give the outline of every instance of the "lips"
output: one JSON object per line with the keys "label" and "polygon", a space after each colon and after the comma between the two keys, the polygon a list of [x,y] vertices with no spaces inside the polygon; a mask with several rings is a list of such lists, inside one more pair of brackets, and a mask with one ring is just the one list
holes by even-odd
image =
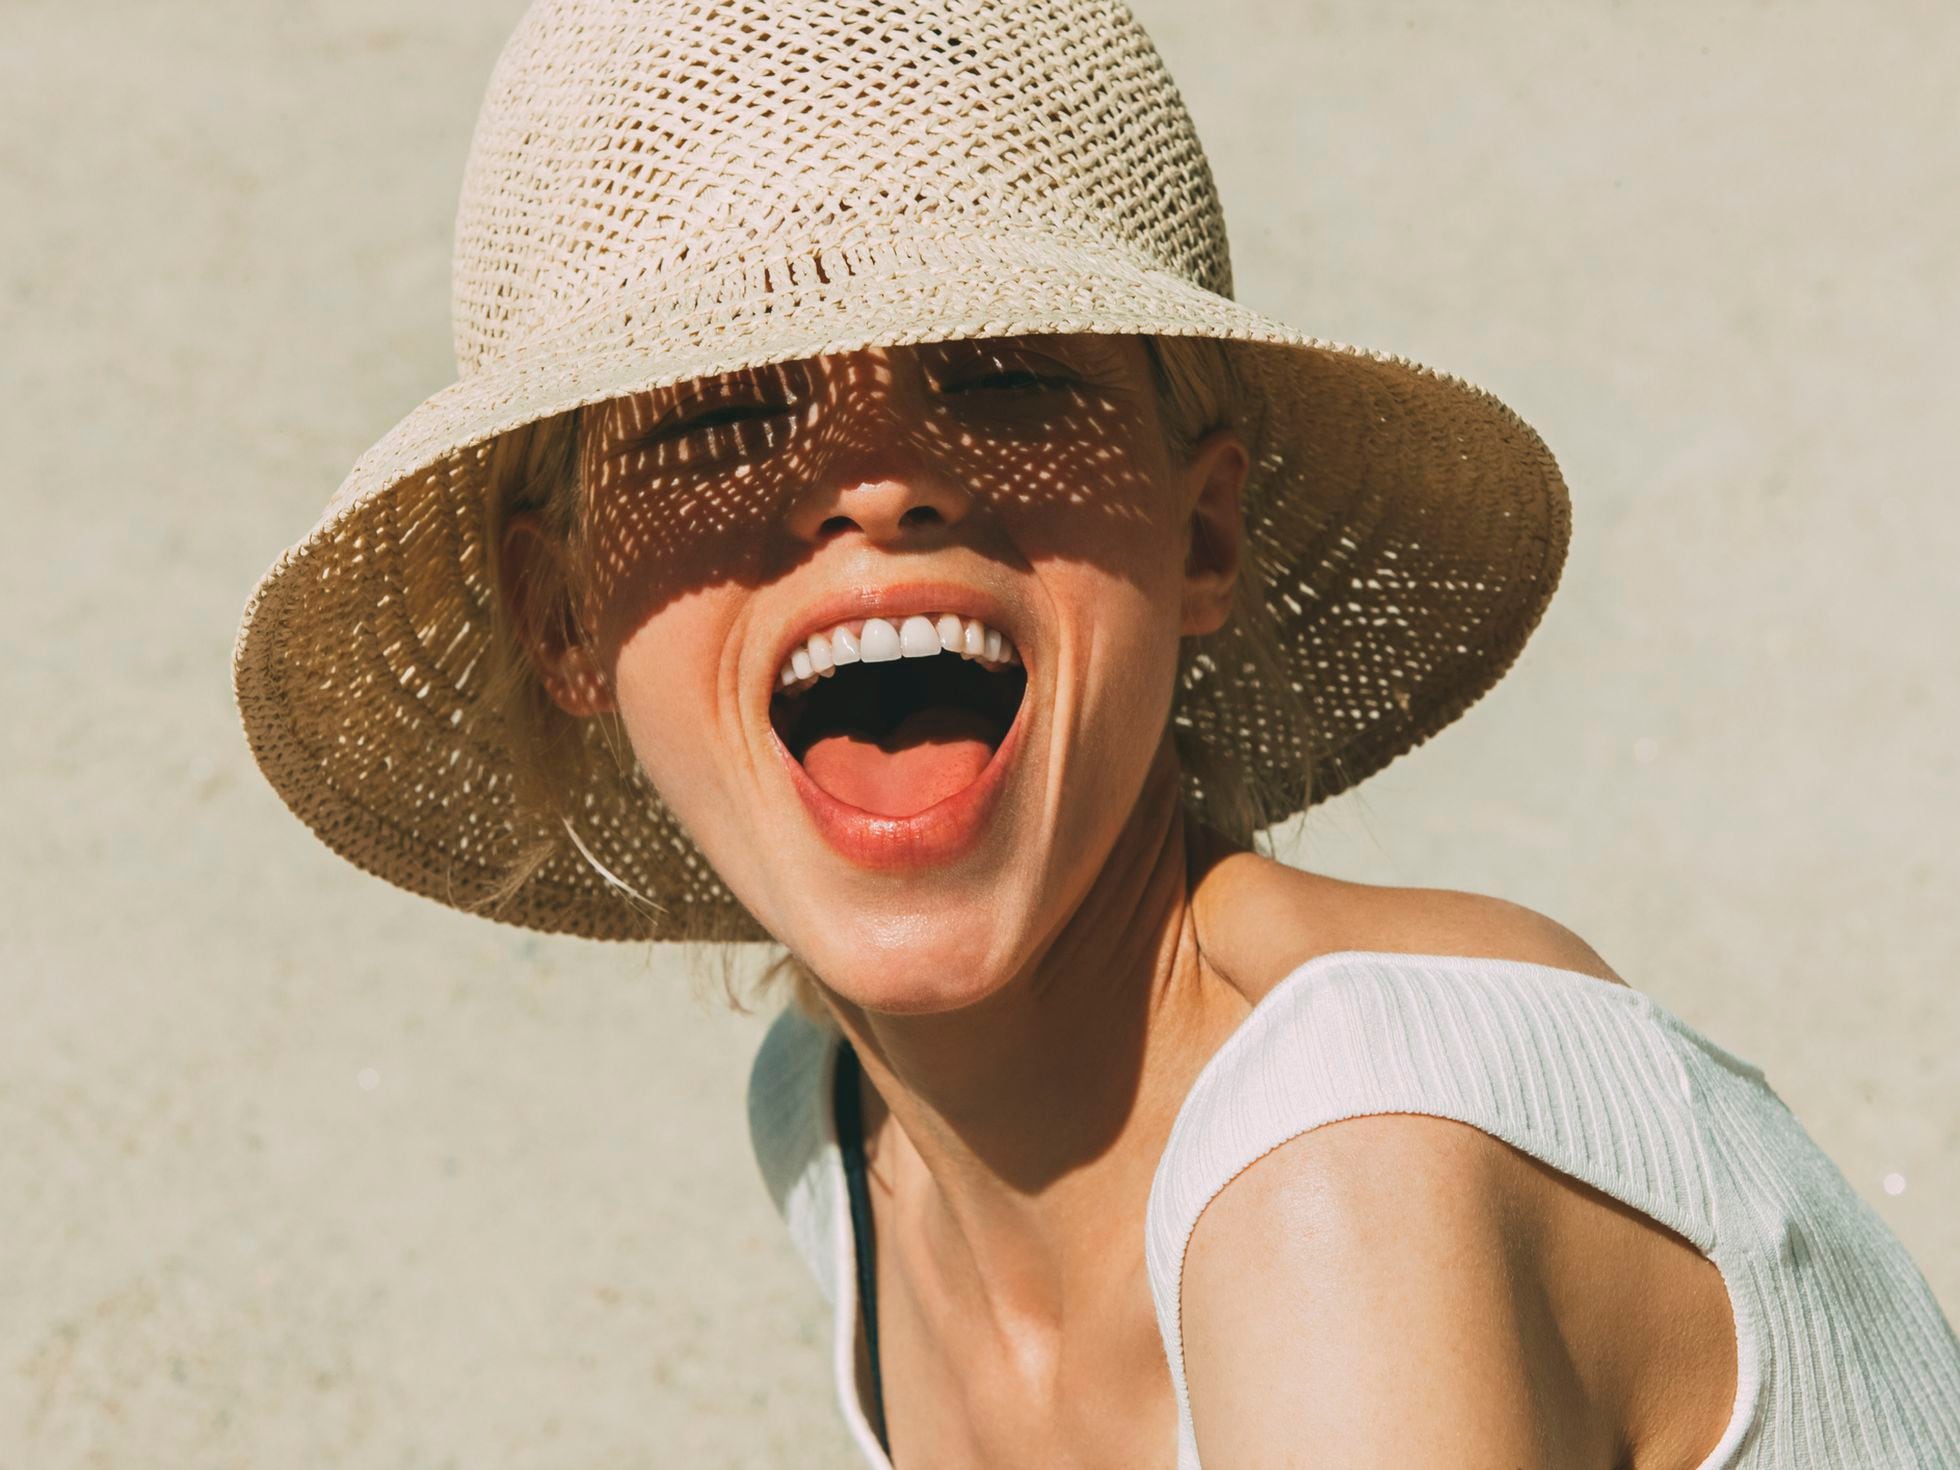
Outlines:
{"label": "lips", "polygon": [[1028,703],[1024,698],[1012,724],[973,780],[908,816],[885,815],[842,801],[823,788],[779,739],[773,741],[792,785],[819,834],[834,851],[858,867],[886,871],[918,870],[950,863],[970,851],[986,832],[1023,743]]}
{"label": "lips", "polygon": [[792,646],[798,658],[784,661],[770,708],[770,726],[790,780],[819,834],[849,862],[878,870],[946,863],[972,847],[987,827],[1020,745],[1027,680],[1025,666],[1009,641],[974,618],[943,610],[952,599],[941,590],[933,612],[849,622],[835,643],[840,659],[827,660],[826,612],[815,615],[816,634]]}

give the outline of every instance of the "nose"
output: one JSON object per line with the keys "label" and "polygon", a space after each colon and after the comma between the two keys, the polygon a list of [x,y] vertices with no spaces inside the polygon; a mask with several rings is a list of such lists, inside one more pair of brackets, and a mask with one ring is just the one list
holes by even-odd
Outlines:
{"label": "nose", "polygon": [[855,531],[876,544],[895,544],[915,539],[928,540],[964,519],[970,504],[969,495],[935,470],[915,467],[892,468],[870,475],[835,480],[828,491],[804,496],[792,511],[790,531],[799,539],[815,545]]}
{"label": "nose", "polygon": [[972,506],[973,494],[925,442],[917,408],[905,401],[868,402],[873,395],[861,395],[854,407],[838,407],[809,465],[807,485],[788,510],[788,529],[797,540],[813,546],[854,532],[881,546],[935,540],[966,517]]}

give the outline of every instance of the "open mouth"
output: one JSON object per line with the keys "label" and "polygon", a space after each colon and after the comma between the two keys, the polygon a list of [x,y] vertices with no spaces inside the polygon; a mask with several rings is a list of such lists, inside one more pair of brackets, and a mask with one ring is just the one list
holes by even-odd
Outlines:
{"label": "open mouth", "polygon": [[937,648],[881,658],[858,657],[778,688],[770,703],[771,722],[779,739],[817,787],[842,804],[885,818],[910,818],[967,788],[980,778],[1012,726],[1026,691],[1026,669],[1009,650],[1003,662]]}

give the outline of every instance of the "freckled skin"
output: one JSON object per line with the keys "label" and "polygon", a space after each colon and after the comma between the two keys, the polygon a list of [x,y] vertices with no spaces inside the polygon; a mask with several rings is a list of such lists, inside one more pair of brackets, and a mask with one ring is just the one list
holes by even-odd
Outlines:
{"label": "freckled skin", "polygon": [[[1060,336],[856,352],[613,400],[585,415],[581,471],[593,514],[584,620],[593,642],[533,639],[533,653],[552,695],[575,715],[616,706],[637,759],[731,890],[817,974],[824,1001],[862,1058],[890,1427],[903,1459],[955,1469],[1031,1453],[1034,1461],[1147,1465],[1174,1440],[1174,1407],[1135,1230],[1113,1252],[1100,1221],[1137,1220],[1173,1102],[1244,1002],[1199,961],[1185,902],[1186,837],[1168,725],[1180,640],[1223,625],[1236,577],[1247,450],[1229,425],[1212,430],[1174,463],[1165,444],[1147,352],[1137,338]],[[958,859],[901,875],[855,866],[826,844],[797,800],[768,719],[783,642],[816,603],[853,588],[930,581],[975,589],[994,601],[1027,669],[1017,753],[990,821]],[[530,518],[516,517],[503,547],[508,586],[551,547]],[[682,438],[666,426],[718,419]]]}
{"label": "freckled skin", "polygon": [[[879,349],[767,367],[614,400],[586,412],[581,474],[593,514],[587,611],[599,663],[639,761],[724,880],[762,922],[847,998],[871,1008],[913,1013],[965,1006],[1023,970],[1082,897],[1131,811],[1168,720],[1180,636],[1217,627],[1229,592],[1229,569],[1188,585],[1186,559],[1192,515],[1208,472],[1233,507],[1246,462],[1237,435],[1221,430],[1188,466],[1172,469],[1142,344],[1132,337],[1055,336]],[[767,714],[783,632],[818,598],[843,587],[938,578],[985,589],[1013,611],[1025,633],[1030,705],[1017,771],[978,848],[943,870],[890,875],[856,869],[823,844],[802,815],[772,746]],[[685,437],[661,436],[663,424],[713,416]]]}
{"label": "freckled skin", "polygon": [[[1168,724],[1180,639],[1223,625],[1237,568],[1246,448],[1227,426],[1175,463],[1163,441],[1147,355],[1135,338],[1064,337],[877,349],[770,367],[613,400],[584,412],[580,479],[591,512],[582,621],[592,640],[532,638],[532,652],[553,698],[575,715],[616,707],[636,758],[730,889],[817,974],[824,1003],[862,1059],[886,1406],[898,1464],[1169,1466],[1177,1419],[1140,1243],[1152,1173],[1189,1084],[1268,986],[1307,956],[1338,948],[1508,955],[1600,973],[1604,962],[1551,921],[1479,896],[1349,885],[1260,859],[1183,820]],[[768,719],[785,638],[840,589],[932,580],[985,591],[1027,664],[1021,747],[990,823],[958,859],[900,874],[853,865],[821,839],[793,789]],[[1661,1470],[1720,1425],[1722,1394],[1687,1406],[1671,1388],[1644,1410],[1659,1365],[1719,1385],[1727,1318],[1710,1264],[1645,1221],[1615,1239],[1603,1205],[1518,1186],[1514,1196],[1568,1250],[1544,1255],[1527,1284],[1568,1305],[1524,1334],[1521,1353],[1579,1353],[1589,1391],[1556,1407],[1592,1443],[1637,1445],[1627,1465]],[[1208,1395],[1305,1372],[1313,1345],[1288,1322],[1255,1361],[1232,1356],[1268,1293],[1257,1283],[1240,1300],[1218,1292],[1225,1330],[1194,1329]],[[1662,1360],[1652,1330],[1595,1290],[1595,1261],[1674,1252],[1641,1278],[1657,1321],[1698,1323],[1691,1347]],[[1525,1395],[1482,1395],[1504,1433],[1544,1438],[1552,1410]],[[507,585],[520,586],[530,558],[556,554],[532,517],[515,517],[503,547]],[[1394,1200],[1357,1211],[1369,1262],[1395,1276]],[[1397,1374],[1355,1412],[1414,1432]],[[1271,1464],[1299,1449],[1295,1421],[1245,1425]],[[1463,1260],[1468,1216],[1446,1197],[1436,1237],[1443,1260]],[[1451,1366],[1446,1334],[1392,1351],[1436,1374]],[[1358,1267],[1305,1293],[1334,1321]],[[1218,1260],[1278,1259],[1250,1237],[1212,1242]],[[1245,1231],[1267,1229],[1257,1194],[1240,1194]],[[1604,1347],[1563,1329],[1596,1320],[1613,1326]],[[1307,1283],[1328,1264],[1308,1250],[1289,1266]],[[1480,1267],[1444,1284],[1473,1292],[1488,1284]]]}

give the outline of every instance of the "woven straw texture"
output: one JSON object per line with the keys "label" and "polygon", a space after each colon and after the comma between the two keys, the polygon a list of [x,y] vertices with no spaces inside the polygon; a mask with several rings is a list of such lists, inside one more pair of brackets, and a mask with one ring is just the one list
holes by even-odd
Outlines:
{"label": "woven straw texture", "polygon": [[[234,692],[257,763],[291,809],[331,848],[388,882],[462,908],[476,907],[524,843],[557,833],[563,849],[489,918],[605,939],[649,937],[649,923],[598,868],[665,908],[654,937],[764,938],[670,815],[633,761],[594,760],[592,787],[572,799],[582,854],[560,829],[513,803],[503,728],[480,698],[493,622],[485,536],[486,468],[497,435],[564,410],[699,377],[870,346],[1043,332],[1144,333],[1222,338],[1261,410],[1240,425],[1255,459],[1245,495],[1248,558],[1259,570],[1309,730],[1258,679],[1212,661],[1196,663],[1178,693],[1175,720],[1268,787],[1272,811],[1294,811],[1351,787],[1459,716],[1512,664],[1555,590],[1569,536],[1569,504],[1554,461],[1533,431],[1488,393],[1405,360],[1312,338],[1234,303],[1226,230],[1210,171],[1181,98],[1141,26],[1117,0],[800,0],[795,4],[540,0],[525,16],[494,70],[473,140],[457,222],[453,280],[457,381],[413,410],[355,464],[314,529],[269,568],[246,605],[233,657]],[[1270,774],[1310,740],[1312,788]]]}

